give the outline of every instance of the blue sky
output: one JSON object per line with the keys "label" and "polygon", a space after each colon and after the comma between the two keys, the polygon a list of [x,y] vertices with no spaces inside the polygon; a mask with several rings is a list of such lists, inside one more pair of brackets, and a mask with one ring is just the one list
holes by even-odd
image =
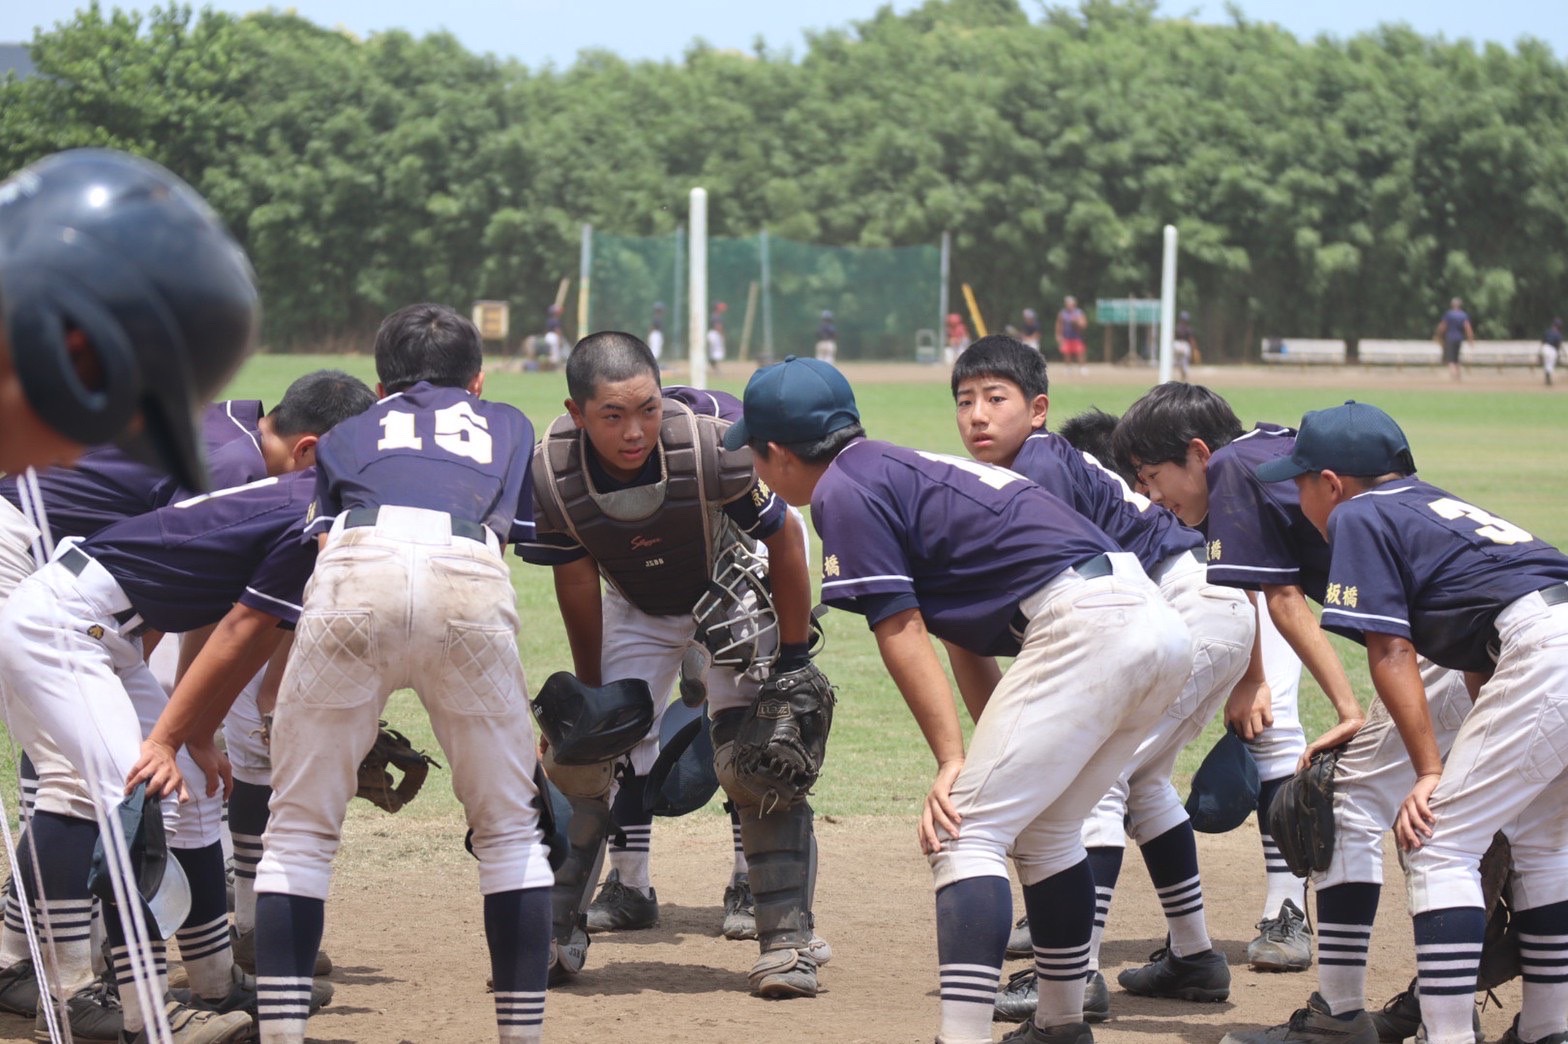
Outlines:
{"label": "blue sky", "polygon": [[[289,8],[320,25],[343,27],[361,35],[398,27],[419,35],[439,29],[451,31],[471,50],[515,58],[529,65],[569,65],[583,48],[605,48],[628,58],[677,59],[696,36],[722,48],[748,49],[760,34],[772,49],[803,52],[805,30],[843,27],[873,14],[886,0],[486,0],[459,0],[446,4],[420,0],[299,0]],[[1560,57],[1568,56],[1568,2],[1557,0],[1315,0],[1238,0],[1238,5],[1251,20],[1275,22],[1304,38],[1324,33],[1345,37],[1386,22],[1406,22],[1423,33],[1512,45],[1525,34],[1545,40]],[[82,4],[74,0],[5,0],[0,3],[0,42],[29,40],[35,28],[68,19]],[[1229,21],[1223,1],[1161,0],[1161,14],[1219,22]],[[206,0],[215,8],[242,12],[266,6],[245,0]],[[896,11],[917,6],[910,0],[891,0]],[[1024,0],[1024,9],[1038,18],[1037,0]],[[126,5],[145,10],[150,3]]]}

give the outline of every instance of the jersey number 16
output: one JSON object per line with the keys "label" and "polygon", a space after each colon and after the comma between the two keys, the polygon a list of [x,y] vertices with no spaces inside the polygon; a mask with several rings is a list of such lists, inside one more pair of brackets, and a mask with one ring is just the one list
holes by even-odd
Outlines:
{"label": "jersey number 16", "polygon": [[424,440],[416,431],[416,421],[423,416],[429,416],[434,422],[432,438],[436,446],[452,454],[486,464],[491,463],[493,455],[493,440],[489,433],[487,420],[475,412],[469,403],[460,401],[428,415],[418,415],[412,412],[392,410],[379,420],[384,434],[377,444],[377,450],[423,450]]}

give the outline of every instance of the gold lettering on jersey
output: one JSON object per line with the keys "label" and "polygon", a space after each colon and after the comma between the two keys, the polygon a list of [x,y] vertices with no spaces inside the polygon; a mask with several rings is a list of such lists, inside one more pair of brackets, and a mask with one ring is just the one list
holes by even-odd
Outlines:
{"label": "gold lettering on jersey", "polygon": [[1351,585],[1345,585],[1342,590],[1342,604],[1350,608],[1356,608],[1358,604],[1358,590],[1357,586]]}
{"label": "gold lettering on jersey", "polygon": [[1222,552],[1222,547],[1220,539],[1216,539],[1208,543],[1207,552],[1208,561],[1212,562],[1220,560]]}
{"label": "gold lettering on jersey", "polygon": [[308,506],[305,518],[305,522],[307,527],[314,521],[317,511],[317,503],[313,500]]}
{"label": "gold lettering on jersey", "polygon": [[835,577],[840,575],[840,565],[836,555],[829,555],[824,559],[823,566],[823,575],[826,577]]}
{"label": "gold lettering on jersey", "polygon": [[762,508],[772,494],[770,489],[766,483],[759,479],[752,491],[751,497],[754,507]]}
{"label": "gold lettering on jersey", "polygon": [[1341,599],[1342,585],[1339,583],[1329,583],[1326,588],[1324,602],[1326,604],[1338,605],[1342,604]]}

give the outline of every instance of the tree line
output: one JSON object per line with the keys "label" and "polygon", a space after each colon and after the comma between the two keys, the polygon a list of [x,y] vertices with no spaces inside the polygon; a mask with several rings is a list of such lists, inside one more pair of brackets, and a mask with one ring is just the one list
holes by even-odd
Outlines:
{"label": "tree line", "polygon": [[275,347],[361,343],[383,313],[411,300],[507,299],[521,317],[542,315],[563,276],[575,275],[581,223],[624,235],[669,235],[684,219],[689,188],[708,188],[712,235],[750,236],[762,227],[791,240],[857,246],[928,244],[953,233],[952,284],[970,283],[993,328],[1033,306],[1049,321],[1066,293],[1081,300],[1157,294],[1162,225],[1180,229],[1180,305],[1192,311],[1208,359],[1242,358],[1265,336],[1426,336],[1450,296],[1463,296],[1482,337],[1535,337],[1568,299],[1568,66],[1542,41],[1476,47],[1390,26],[1346,39],[1304,40],[1236,14],[1225,26],[1156,17],[1156,0],[1088,0],[1027,15],[1017,0],[929,0],[921,7],[810,35],[803,51],[720,52],[697,39],[679,62],[632,62],[586,50],[569,67],[537,69],[465,50],[450,34],[379,33],[362,40],[277,11],[241,16],[171,5],[140,14],[91,6],[29,42],[37,76],[0,83],[0,167],[10,170],[66,146],[110,145],[150,156],[184,176],[214,204],[248,248],[263,288],[268,342]]}

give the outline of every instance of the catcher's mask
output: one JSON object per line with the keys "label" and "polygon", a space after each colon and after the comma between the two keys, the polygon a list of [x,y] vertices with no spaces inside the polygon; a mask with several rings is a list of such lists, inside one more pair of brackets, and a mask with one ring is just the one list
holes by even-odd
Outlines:
{"label": "catcher's mask", "polygon": [[654,707],[649,685],[644,679],[623,679],[609,682],[597,688],[585,685],[570,672],[561,671],[550,675],[532,702],[532,707],[555,760],[562,765],[592,765],[612,760],[626,753],[646,735],[653,721]]}
{"label": "catcher's mask", "polygon": [[714,763],[715,750],[711,734],[711,723],[701,707],[691,707],[678,700],[667,706],[660,725],[660,754],[649,772],[643,798],[644,811],[660,816],[679,817],[702,808],[712,799],[720,785]]}
{"label": "catcher's mask", "polygon": [[768,563],[766,558],[738,541],[731,544],[717,557],[707,590],[694,605],[695,637],[711,652],[713,664],[761,678],[777,658],[779,649],[778,617],[767,583]]}
{"label": "catcher's mask", "polygon": [[[146,795],[147,785],[143,782],[124,798],[116,811],[127,848],[134,880],[126,884],[134,887],[143,904],[149,931],[157,931],[159,939],[171,939],[190,911],[191,895],[188,880],[177,860],[170,859],[160,801]],[[94,850],[88,881],[89,891],[109,905],[115,903],[113,884],[108,868],[104,837],[101,833]]]}
{"label": "catcher's mask", "polygon": [[1246,743],[1233,731],[1227,730],[1206,756],[1193,778],[1192,787],[1185,806],[1194,830],[1206,833],[1224,833],[1239,827],[1258,806],[1260,782],[1255,760]]}

